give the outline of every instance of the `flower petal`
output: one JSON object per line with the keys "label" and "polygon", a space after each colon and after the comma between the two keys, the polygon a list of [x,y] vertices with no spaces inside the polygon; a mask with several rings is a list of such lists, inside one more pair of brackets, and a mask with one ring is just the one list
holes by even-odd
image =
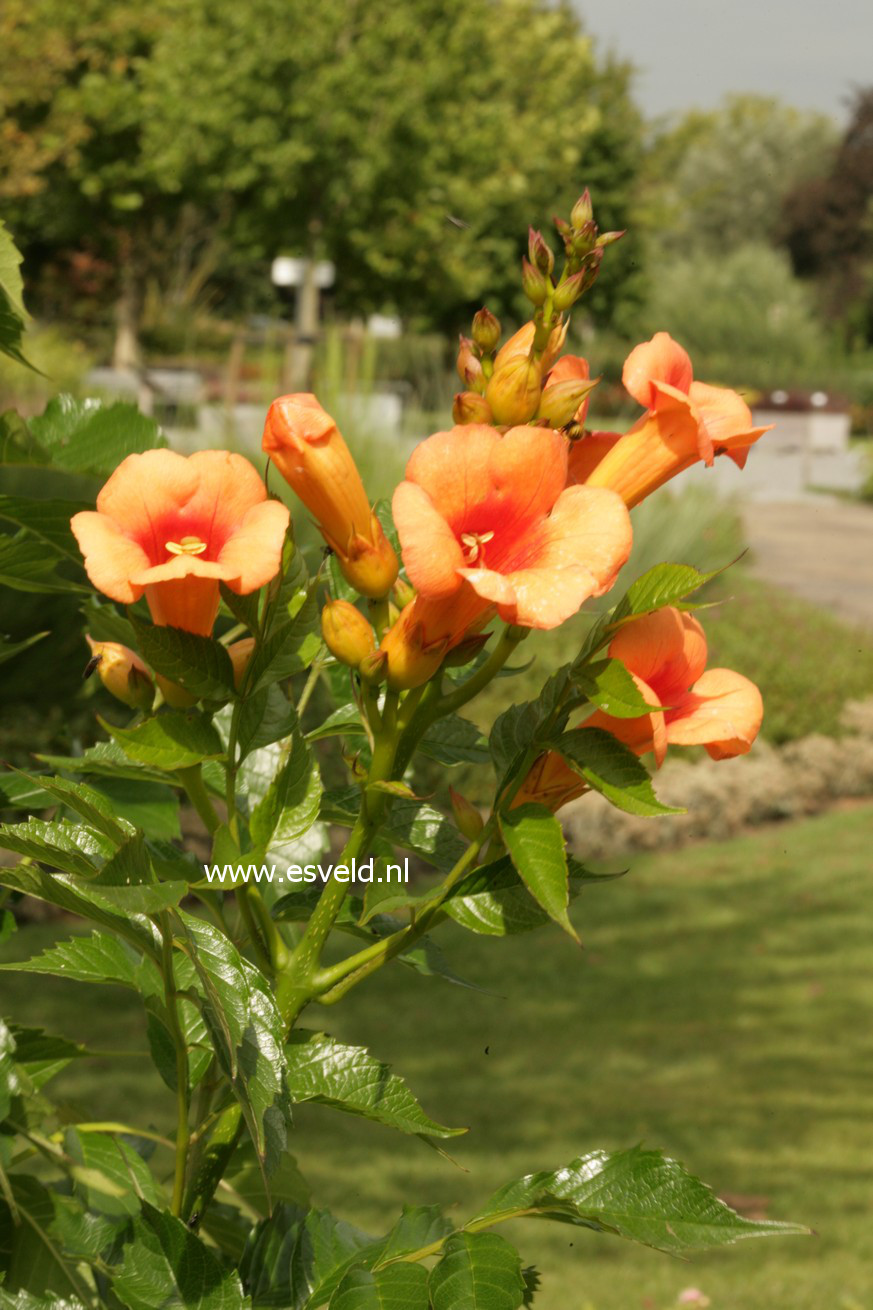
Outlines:
{"label": "flower petal", "polygon": [[[667,753],[668,740],[664,713],[658,710],[633,718],[622,718],[610,715],[601,710],[597,711],[582,724],[583,728],[598,728],[608,732],[618,740],[622,742],[639,756],[653,751],[656,767],[660,768]],[[647,704],[659,704],[659,698],[655,690],[641,678],[632,673],[633,680]]]}
{"label": "flower petal", "polygon": [[458,534],[463,531],[470,512],[488,498],[492,488],[490,465],[492,453],[502,440],[495,428],[481,424],[471,424],[434,434],[417,446],[407,464],[406,479],[426,491],[438,512]]}
{"label": "flower petal", "polygon": [[211,538],[219,544],[241,525],[249,511],[255,506],[266,502],[267,494],[262,477],[247,459],[231,452],[207,450],[192,454],[188,460],[189,467],[194,470],[198,478],[197,490],[185,507],[185,512],[194,521],[204,520],[209,526]]}
{"label": "flower petal", "polygon": [[716,668],[707,671],[697,680],[682,705],[667,715],[667,734],[669,743],[679,745],[704,745],[713,758],[720,759],[746,753],[754,742],[760,728],[763,715],[763,703],[759,690],[750,680],[731,670]]}
{"label": "flower petal", "polygon": [[603,431],[589,431],[582,437],[570,443],[568,453],[568,485],[585,484],[595,468],[621,438],[623,434]]}
{"label": "flower petal", "polygon": [[750,408],[736,391],[694,381],[690,389],[689,398],[697,411],[716,452],[727,451],[736,445],[749,447],[767,428],[755,429]]}
{"label": "flower petal", "polygon": [[104,485],[97,497],[96,508],[102,514],[115,521],[129,538],[138,541],[153,561],[163,560],[166,555],[163,523],[182,511],[196,492],[198,485],[198,474],[188,458],[167,449],[156,449],[126,457]]}
{"label": "flower petal", "polygon": [[631,396],[647,409],[655,409],[658,394],[652,384],[656,382],[665,383],[687,395],[692,382],[693,374],[691,361],[686,351],[665,332],[657,332],[650,341],[642,343],[633,349],[625,361],[622,377],[624,386]]}
{"label": "flower petal", "polygon": [[120,603],[131,604],[142,596],[143,587],[132,582],[133,575],[149,568],[150,558],[138,543],[127,536],[114,520],[99,512],[85,511],[75,514],[71,520],[71,529],[82,552],[88,577],[97,590]]}
{"label": "flower petal", "polygon": [[256,504],[248,510],[239,526],[229,537],[222,548],[217,561],[222,570],[221,576],[231,590],[239,594],[247,594],[258,589],[274,578],[281,568],[283,544],[290,517],[289,509],[278,501],[270,500]]}
{"label": "flower petal", "polygon": [[588,487],[607,488],[618,493],[628,507],[633,507],[653,491],[700,459],[699,440],[699,425],[689,403],[683,399],[683,403],[676,402],[647,414],[611,448],[589,476],[586,483]]}
{"label": "flower petal", "polygon": [[668,707],[678,704],[705,669],[707,652],[706,642],[702,627],[692,615],[669,606],[655,612],[633,620],[620,629],[610,643],[609,652],[611,657],[619,659],[631,673],[642,679],[655,690],[657,703]]}
{"label": "flower petal", "polygon": [[454,532],[435,506],[429,494],[415,482],[403,481],[395,490],[392,502],[392,513],[400,540],[403,559],[410,581],[422,595],[433,597],[451,595],[462,583],[457,571],[465,564],[462,550]]}
{"label": "flower petal", "polygon": [[524,557],[508,575],[515,595],[515,614],[502,616],[522,625],[547,629],[557,626],[577,611],[584,601],[609,589],[630,552],[632,537],[629,515],[618,496],[584,487],[570,487],[560,495],[550,516],[533,527],[522,542]]}

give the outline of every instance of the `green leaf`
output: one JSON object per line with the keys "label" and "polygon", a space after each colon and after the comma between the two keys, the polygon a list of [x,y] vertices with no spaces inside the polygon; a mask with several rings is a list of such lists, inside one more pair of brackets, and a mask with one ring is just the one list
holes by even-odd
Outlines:
{"label": "green leaf", "polygon": [[266,979],[240,955],[227,937],[211,925],[183,911],[178,911],[187,933],[191,949],[191,956],[204,990],[203,1012],[217,1055],[239,1101],[260,1159],[266,1163],[268,1173],[285,1150],[287,1125],[290,1121],[290,1100],[287,1088],[287,1063],[283,1047],[285,1029]]}
{"label": "green leaf", "polygon": [[281,851],[305,833],[318,817],[322,788],[318,767],[308,746],[297,732],[292,736],[290,753],[262,799],[252,811],[249,824],[252,841],[257,849]]}
{"label": "green leaf", "polygon": [[35,865],[20,864],[14,868],[0,867],[0,885],[19,891],[104,926],[130,942],[144,953],[154,956],[158,954],[153,925],[135,915],[115,913],[104,902],[88,897],[88,884],[64,874],[49,874]]}
{"label": "green leaf", "polygon": [[104,723],[104,727],[121,746],[128,757],[140,763],[168,770],[190,767],[204,760],[219,758],[223,753],[222,743],[217,731],[207,717],[195,711],[166,710],[130,729],[123,729]]}
{"label": "green leaf", "polygon": [[[496,936],[514,935],[538,928],[549,921],[549,916],[533,898],[519,878],[510,860],[505,858],[479,867],[453,889],[449,897],[442,905],[442,911],[468,930],[478,934]],[[611,881],[622,874],[596,874],[588,871],[572,857],[568,855],[568,891],[571,902],[577,897],[584,886]]]}
{"label": "green leaf", "polygon": [[382,827],[382,834],[390,841],[402,847],[413,851],[441,871],[446,872],[450,870],[468,847],[454,826],[445,816],[428,804],[412,800],[397,800],[385,817]]}
{"label": "green leaf", "polygon": [[5,1289],[19,1297],[23,1287],[34,1300],[17,1302],[23,1306],[43,1306],[43,1296],[48,1306],[52,1304],[50,1293],[73,1299],[66,1304],[76,1305],[76,1293],[90,1305],[92,1301],[88,1286],[76,1270],[77,1261],[66,1257],[51,1231],[55,1214],[53,1195],[41,1182],[31,1176],[11,1175],[9,1181],[18,1221],[6,1223],[8,1212],[0,1199],[0,1233],[5,1227],[9,1235],[9,1244],[4,1254]]}
{"label": "green leaf", "polygon": [[189,891],[188,881],[156,881],[149,852],[141,832],[125,842],[112,857],[105,862],[94,879],[78,889],[84,898],[126,915],[135,914],[152,915],[177,904]]}
{"label": "green leaf", "polygon": [[153,669],[198,697],[219,701],[225,701],[234,695],[234,676],[232,663],[225,647],[213,639],[173,627],[148,624],[132,617],[131,621],[136,638],[137,647],[143,658]]}
{"label": "green leaf", "polygon": [[22,530],[13,536],[0,535],[0,583],[13,589],[30,593],[85,592],[85,587],[56,573],[56,567],[59,558],[57,554],[46,550],[45,545],[28,532]]}
{"label": "green leaf", "polygon": [[9,520],[34,535],[55,553],[67,556],[82,567],[82,556],[75,538],[70,528],[70,520],[76,513],[91,508],[86,502],[18,497],[0,494],[0,518]]}
{"label": "green leaf", "polygon": [[116,1296],[130,1310],[216,1310],[246,1310],[238,1273],[224,1268],[215,1254],[177,1218],[146,1203],[130,1228],[130,1241],[126,1243],[120,1264],[112,1268],[112,1286]]}
{"label": "green leaf", "polygon": [[273,684],[246,698],[240,711],[238,740],[241,759],[258,749],[289,737],[297,726],[297,717],[295,708],[288,700],[280,686]]}
{"label": "green leaf", "polygon": [[487,762],[489,755],[487,742],[477,726],[459,716],[452,714],[438,720],[427,730],[418,747],[420,753],[447,766],[465,763],[478,763]]}
{"label": "green leaf", "polygon": [[20,271],[22,257],[15,245],[11,234],[0,219],[0,352],[27,367],[32,367],[22,353],[22,344],[25,328],[29,317],[23,303],[23,283]]}
{"label": "green leaf", "polygon": [[103,642],[116,642],[136,650],[136,636],[131,621],[119,612],[113,604],[101,601],[98,597],[92,595],[83,604],[82,611],[88,633],[93,640]]}
{"label": "green leaf", "polygon": [[517,1310],[522,1305],[525,1289],[518,1252],[498,1234],[459,1232],[448,1239],[441,1258],[430,1273],[429,1290],[433,1310]]}
{"label": "green leaf", "polygon": [[48,1293],[44,1295],[35,1296],[22,1287],[13,1295],[0,1288],[0,1310],[86,1310],[85,1304],[80,1299]]}
{"label": "green leaf", "polygon": [[113,816],[112,803],[108,798],[88,785],[57,777],[53,778],[44,776],[38,777],[22,774],[34,786],[42,789],[55,801],[74,811],[92,828],[102,833],[116,846],[124,842],[135,832],[135,826],[125,820],[117,821]]}
{"label": "green leaf", "polygon": [[76,756],[63,756],[52,754],[38,754],[36,758],[56,770],[84,776],[110,777],[131,779],[138,783],[145,780],[167,783],[168,775],[158,769],[150,768],[129,759],[120,745],[114,742],[100,742]]}
{"label": "green leaf", "polygon": [[12,1024],[10,1030],[15,1043],[15,1063],[24,1070],[34,1090],[38,1090],[73,1060],[89,1057],[91,1053],[83,1046],[67,1039],[50,1035],[40,1028],[27,1028]]}
{"label": "green leaf", "polygon": [[462,1134],[467,1130],[447,1128],[427,1116],[403,1080],[364,1048],[343,1044],[326,1034],[299,1029],[292,1031],[287,1047],[289,1092],[293,1102],[315,1101],[409,1133],[444,1138]]}
{"label": "green leaf", "polygon": [[421,1265],[407,1263],[398,1263],[376,1272],[365,1269],[352,1269],[344,1277],[330,1299],[329,1310],[429,1310],[428,1273]]}
{"label": "green leaf", "polygon": [[225,583],[221,581],[220,586],[221,599],[238,621],[243,623],[251,632],[256,632],[258,625],[259,603],[261,592],[258,591],[244,595],[239,595],[231,590]]}
{"label": "green leaf", "polygon": [[143,1200],[155,1205],[162,1204],[162,1193],[145,1160],[117,1134],[81,1131],[70,1127],[65,1134],[64,1143],[67,1154],[79,1167],[73,1172],[77,1192],[88,1209],[110,1216],[133,1215],[138,1213]]}
{"label": "green leaf", "polygon": [[25,961],[0,964],[1,970],[31,972],[59,976],[75,981],[83,982],[119,984],[136,989],[139,958],[109,933],[93,931],[90,937],[78,936],[57,943],[39,955]]}
{"label": "green leaf", "polygon": [[545,727],[556,713],[567,686],[569,666],[564,666],[551,676],[536,699],[512,706],[498,717],[493,726],[489,739],[489,748],[498,778],[508,779],[528,749],[536,743]]}
{"label": "green leaf", "polygon": [[653,817],[684,812],[683,808],[674,808],[662,805],[655,795],[648,770],[628,747],[604,730],[582,726],[553,739],[549,747],[559,752],[569,765],[616,807],[636,816]]}
{"label": "green leaf", "polygon": [[46,632],[41,632],[17,642],[11,642],[7,638],[0,636],[0,664],[4,663],[13,658],[23,651],[30,648],[50,634]]}
{"label": "green leaf", "polygon": [[611,716],[618,718],[638,718],[654,710],[667,708],[647,702],[637,686],[631,674],[620,660],[608,659],[585,665],[573,680],[590,702]]}
{"label": "green leaf", "polygon": [[270,684],[297,673],[308,667],[322,645],[319,624],[319,607],[314,583],[310,583],[304,560],[293,540],[293,528],[289,527],[283,551],[283,570],[277,595],[272,608],[272,619],[265,639],[254,655],[248,672],[247,691],[251,694]]}
{"label": "green leaf", "polygon": [[109,476],[129,454],[166,446],[166,440],[154,420],[142,414],[133,403],[119,402],[104,406],[92,399],[79,401],[66,393],[51,398],[42,416],[29,420],[30,431],[44,449],[50,452],[52,466],[72,472]]}
{"label": "green leaf", "polygon": [[310,731],[306,735],[307,740],[314,741],[338,735],[365,736],[365,731],[361,719],[360,712],[354,703],[341,706],[330,714],[320,726]]}
{"label": "green leaf", "polygon": [[657,1151],[636,1147],[627,1151],[589,1153],[559,1171],[533,1174],[509,1184],[497,1191],[467,1226],[500,1222],[520,1216],[547,1218],[617,1235],[677,1256],[693,1249],[710,1249],[752,1237],[809,1234],[803,1226],[767,1221],[754,1221],[739,1216],[680,1164]]}
{"label": "green leaf", "polygon": [[[73,824],[59,819],[49,823],[35,818],[16,825],[0,825],[0,849],[4,848],[83,878],[91,878],[96,872],[100,863],[112,855],[115,846],[110,840],[80,824]],[[0,870],[5,876],[6,870]]]}
{"label": "green leaf", "polygon": [[360,1252],[373,1246],[373,1238],[322,1210],[304,1210],[296,1206],[285,1204],[276,1207],[271,1216],[254,1229],[246,1252],[239,1266],[246,1291],[251,1295],[254,1308],[273,1307],[279,1310],[311,1310],[324,1304],[349,1267],[359,1262]]}
{"label": "green leaf", "polygon": [[500,832],[514,867],[532,895],[549,916],[578,942],[578,937],[567,913],[569,898],[567,857],[563,831],[557,818],[544,805],[524,804],[499,816]]}
{"label": "green leaf", "polygon": [[179,802],[175,793],[170,787],[159,783],[137,779],[121,778],[100,778],[92,784],[93,792],[105,798],[120,821],[125,820],[144,832],[147,837],[159,842],[171,841],[180,837]]}

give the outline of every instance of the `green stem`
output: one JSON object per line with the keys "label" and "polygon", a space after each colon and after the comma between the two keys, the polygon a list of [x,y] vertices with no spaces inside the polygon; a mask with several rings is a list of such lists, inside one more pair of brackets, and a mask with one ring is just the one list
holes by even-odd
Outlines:
{"label": "green stem", "polygon": [[302,719],[303,714],[316,687],[323,668],[323,660],[318,655],[313,663],[297,704],[296,709],[298,720]]}
{"label": "green stem", "polygon": [[176,1071],[177,1125],[175,1155],[174,1183],[171,1209],[175,1216],[181,1216],[183,1203],[190,1137],[189,1120],[189,1076],[187,1044],[179,1019],[173,958],[173,935],[169,915],[165,913],[158,919],[162,938],[162,969],[164,984],[165,1002],[169,1025],[176,1052]]}
{"label": "green stem", "polygon": [[509,624],[504,629],[498,642],[483,665],[463,683],[453,691],[441,697],[436,704],[434,717],[441,717],[455,710],[475,697],[498,673],[526,635],[525,631]]}
{"label": "green stem", "polygon": [[272,976],[274,972],[273,964],[267,948],[262,940],[252,903],[252,890],[246,883],[242,883],[234,889],[234,896],[259,967],[267,976]]}
{"label": "green stem", "polygon": [[201,766],[199,764],[184,768],[176,769],[176,775],[189,800],[200,817],[210,834],[214,834],[221,825],[221,821],[211,802],[203,780]]}

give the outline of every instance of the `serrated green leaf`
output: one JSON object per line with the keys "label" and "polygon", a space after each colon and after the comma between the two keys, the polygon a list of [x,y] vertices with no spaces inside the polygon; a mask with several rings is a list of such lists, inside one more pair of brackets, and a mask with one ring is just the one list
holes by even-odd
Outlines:
{"label": "serrated green leaf", "polygon": [[608,659],[585,665],[574,678],[576,685],[589,701],[611,716],[618,718],[636,718],[664,708],[656,703],[648,703],[637,686],[633,677],[622,662],[617,659]]}
{"label": "serrated green leaf", "polygon": [[57,943],[39,955],[25,961],[0,964],[1,970],[39,973],[64,977],[73,981],[115,984],[136,988],[139,958],[114,937],[106,933],[93,931],[89,937],[77,936]]}
{"label": "serrated green leaf", "polygon": [[34,1091],[38,1091],[53,1077],[75,1059],[85,1058],[92,1054],[83,1046],[64,1038],[47,1034],[42,1028],[26,1028],[13,1023],[9,1030],[15,1044],[14,1058],[16,1065],[24,1070]]}
{"label": "serrated green leaf", "polygon": [[322,788],[318,767],[308,745],[298,732],[292,736],[290,752],[285,762],[263,797],[251,812],[249,824],[252,841],[257,849],[281,851],[305,833],[318,817]]}
{"label": "serrated green leaf", "polygon": [[32,368],[22,351],[23,334],[29,317],[23,303],[23,284],[20,269],[22,257],[4,223],[0,220],[0,352],[28,368]]}
{"label": "serrated green leaf", "polygon": [[116,846],[125,842],[135,833],[135,826],[128,821],[114,818],[112,802],[103,794],[86,784],[58,777],[34,776],[22,774],[33,787],[43,790],[56,802],[72,810],[82,818],[88,826],[102,833]]}
{"label": "serrated green leaf", "polygon": [[418,1264],[399,1263],[375,1272],[365,1269],[350,1269],[331,1297],[328,1310],[429,1310],[428,1281],[428,1272]]}
{"label": "serrated green leaf", "polygon": [[106,407],[92,399],[80,401],[65,393],[52,398],[41,416],[29,420],[30,430],[42,447],[50,452],[53,466],[73,472],[109,476],[128,455],[167,445],[166,440],[154,420],[142,414],[135,405],[119,401]]}
{"label": "serrated green leaf", "polygon": [[170,779],[167,772],[130,760],[117,742],[100,742],[76,756],[62,756],[54,754],[38,754],[36,758],[50,767],[62,772],[91,777],[109,777],[130,779],[138,783],[145,780],[165,783]]}
{"label": "serrated green leaf", "polygon": [[13,536],[0,535],[0,584],[14,589],[32,593],[85,592],[88,588],[57,573],[56,568],[60,558],[57,553],[47,551],[45,544],[23,529]]}
{"label": "serrated green leaf", "polygon": [[234,695],[234,675],[232,663],[225,647],[211,638],[173,627],[148,624],[132,617],[131,621],[136,638],[136,645],[144,660],[157,672],[183,687],[195,696],[216,701],[225,701]]}
{"label": "serrated green leaf", "polygon": [[693,1249],[709,1249],[753,1237],[808,1234],[808,1230],[798,1225],[742,1218],[715,1196],[711,1189],[661,1152],[638,1147],[625,1151],[590,1153],[558,1171],[533,1174],[499,1189],[466,1227],[504,1221],[519,1216],[546,1218],[618,1235],[668,1253],[681,1254]]}
{"label": "serrated green leaf", "polygon": [[70,527],[70,520],[76,513],[91,508],[86,502],[18,497],[0,494],[0,519],[6,519],[31,533],[54,553],[66,556],[81,567],[82,556]]}
{"label": "serrated green leaf", "polygon": [[0,847],[47,864],[56,869],[86,878],[94,876],[100,864],[114,853],[115,845],[109,839],[81,824],[73,824],[61,819],[50,823],[34,818],[18,825],[0,825]]}
{"label": "serrated green leaf", "polygon": [[222,600],[237,620],[242,623],[252,632],[256,631],[258,624],[259,604],[261,593],[255,592],[244,595],[238,595],[221,581],[220,586],[220,592]]}
{"label": "serrated green leaf", "polygon": [[338,735],[365,736],[365,731],[361,719],[360,712],[354,703],[341,706],[330,714],[320,726],[307,732],[306,737],[308,741],[316,741]]}
{"label": "serrated green leaf", "polygon": [[419,752],[449,767],[459,764],[488,762],[489,754],[488,745],[480,730],[476,725],[457,715],[452,714],[438,720],[425,733],[418,747]]}
{"label": "serrated green leaf", "polygon": [[628,813],[642,817],[655,817],[685,812],[682,808],[665,807],[657,800],[648,771],[637,756],[625,745],[610,734],[600,729],[581,727],[554,738],[550,744],[580,776],[614,805]]}
{"label": "serrated green leaf", "polygon": [[310,582],[304,560],[293,540],[293,527],[289,527],[283,550],[283,567],[277,594],[272,606],[272,619],[265,638],[253,656],[248,673],[247,690],[250,695],[266,686],[299,672],[308,667],[322,646],[319,624],[319,608],[314,585]]}
{"label": "serrated green leaf", "polygon": [[240,711],[238,740],[241,759],[258,749],[289,737],[297,726],[297,716],[295,708],[288,700],[280,686],[273,684],[246,698]]}
{"label": "serrated green leaf", "polygon": [[10,868],[0,865],[0,884],[102,925],[130,942],[140,950],[152,956],[158,955],[154,926],[140,916],[112,912],[106,904],[87,897],[88,884],[66,874],[49,874],[35,865],[20,865]]}
{"label": "serrated green leaf", "polygon": [[74,1128],[68,1128],[64,1137],[65,1150],[70,1158],[80,1166],[76,1178],[76,1189],[87,1208],[109,1216],[133,1215],[138,1213],[143,1200],[155,1205],[162,1204],[162,1193],[145,1160],[118,1135],[95,1132],[81,1132]]}
{"label": "serrated green leaf", "polygon": [[96,596],[90,596],[83,605],[82,610],[88,634],[93,640],[101,642],[116,642],[136,651],[136,635],[131,621],[121,613],[113,604],[103,601]]}
{"label": "serrated green leaf", "polygon": [[563,831],[557,818],[544,805],[524,804],[499,816],[500,831],[514,867],[532,895],[549,916],[556,922],[577,942],[578,937],[569,919],[567,911],[569,900],[567,855]]}
{"label": "serrated green leaf", "polygon": [[[70,1304],[75,1305],[77,1295],[91,1303],[88,1286],[78,1272],[76,1259],[67,1258],[51,1234],[55,1213],[52,1193],[34,1177],[15,1175],[8,1179],[19,1222],[8,1224],[9,1241],[8,1254],[4,1260],[5,1288],[20,1299],[22,1287],[33,1300],[18,1301],[19,1305],[29,1307],[35,1305],[43,1310],[42,1297],[51,1306],[53,1293],[59,1297],[72,1298]],[[0,1199],[0,1217],[5,1221],[10,1214]]]}
{"label": "serrated green leaf", "polygon": [[459,1232],[448,1239],[441,1258],[430,1273],[429,1292],[433,1310],[515,1310],[522,1305],[525,1289],[518,1252],[503,1238],[496,1234]]}
{"label": "serrated green leaf", "polygon": [[266,979],[240,955],[227,937],[215,927],[183,911],[178,911],[187,933],[193,962],[204,990],[203,1014],[220,1062],[239,1101],[260,1159],[266,1163],[268,1173],[284,1152],[290,1113],[290,1100],[287,1089],[287,1063],[283,1046],[285,1029]]}
{"label": "serrated green leaf", "polygon": [[[454,888],[441,907],[444,912],[466,929],[478,934],[497,936],[513,935],[535,929],[549,922],[549,916],[528,892],[508,857],[479,867]],[[574,900],[585,886],[608,882],[623,875],[591,873],[568,854],[568,889],[570,901]]]}
{"label": "serrated green leaf", "polygon": [[146,836],[160,845],[180,837],[179,801],[175,792],[168,785],[139,779],[101,777],[91,784],[93,791],[104,798],[120,821],[126,821],[144,832]]}
{"label": "serrated green leaf", "polygon": [[512,706],[498,717],[493,726],[489,738],[489,748],[498,778],[508,779],[528,749],[535,744],[546,726],[559,711],[559,706],[567,688],[569,666],[564,666],[549,678],[536,699]]}
{"label": "serrated green leaf", "polygon": [[291,1032],[287,1047],[289,1092],[293,1102],[315,1101],[398,1129],[403,1132],[445,1138],[462,1134],[467,1130],[447,1128],[428,1117],[403,1080],[364,1048],[346,1045],[323,1033],[299,1029]]}
{"label": "serrated green leaf", "polygon": [[240,1264],[240,1271],[246,1291],[251,1295],[253,1308],[274,1307],[278,1310],[312,1310],[325,1304],[348,1268],[357,1261],[360,1252],[374,1244],[373,1238],[323,1210],[305,1210],[293,1205],[283,1204],[276,1207],[272,1215],[253,1230],[249,1244]]}
{"label": "serrated green leaf", "polygon": [[170,771],[193,766],[205,760],[218,758],[224,753],[221,740],[216,729],[206,717],[196,711],[166,710],[130,729],[123,729],[107,724],[103,725],[129,758],[143,764]]}
{"label": "serrated green leaf", "polygon": [[112,1270],[112,1288],[119,1300],[130,1310],[216,1310],[245,1310],[245,1301],[237,1272],[224,1268],[215,1254],[177,1218],[146,1203],[131,1225],[129,1242],[125,1244],[121,1261]]}

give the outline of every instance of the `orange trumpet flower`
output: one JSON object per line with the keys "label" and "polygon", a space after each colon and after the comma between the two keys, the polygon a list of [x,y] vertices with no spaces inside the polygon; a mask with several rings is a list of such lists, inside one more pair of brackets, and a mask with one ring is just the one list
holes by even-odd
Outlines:
{"label": "orange trumpet flower", "polygon": [[145,595],[154,622],[209,636],[218,610],[220,580],[239,595],[253,592],[273,578],[279,570],[289,511],[277,501],[269,500],[258,472],[241,455],[209,450],[186,457],[165,449],[127,456],[97,496],[96,510],[77,513],[70,524],[85,559],[86,572],[96,588],[112,599],[128,605]]}
{"label": "orange trumpet flower", "polygon": [[583,487],[567,488],[567,442],[559,432],[537,427],[514,427],[503,436],[486,425],[467,425],[434,435],[417,447],[408,464],[405,479],[394,493],[393,510],[409,580],[419,593],[382,641],[389,658],[389,682],[396,686],[413,686],[429,677],[445,654],[470,631],[481,627],[497,612],[506,622],[543,629],[555,627],[576,612],[585,600],[610,589],[631,548],[631,527],[626,509],[616,495]]}
{"label": "orange trumpet flower", "polygon": [[[667,333],[659,332],[650,341],[635,347],[625,362],[622,379],[628,392],[648,411],[621,439],[609,444],[602,442],[604,454],[587,475],[586,486],[615,489],[630,508],[675,475],[700,460],[711,466],[715,455],[726,454],[743,468],[751,447],[769,427],[754,428],[750,408],[735,391],[694,381],[690,357]],[[582,438],[574,475],[578,478],[583,462],[595,454]]]}
{"label": "orange trumpet flower", "polygon": [[333,549],[346,580],[364,596],[378,598],[387,594],[397,576],[398,564],[395,554],[373,512],[354,460],[332,417],[326,413],[314,395],[305,393],[283,396],[272,403],[267,415],[262,446],[290,486],[313,514],[328,545]]}

